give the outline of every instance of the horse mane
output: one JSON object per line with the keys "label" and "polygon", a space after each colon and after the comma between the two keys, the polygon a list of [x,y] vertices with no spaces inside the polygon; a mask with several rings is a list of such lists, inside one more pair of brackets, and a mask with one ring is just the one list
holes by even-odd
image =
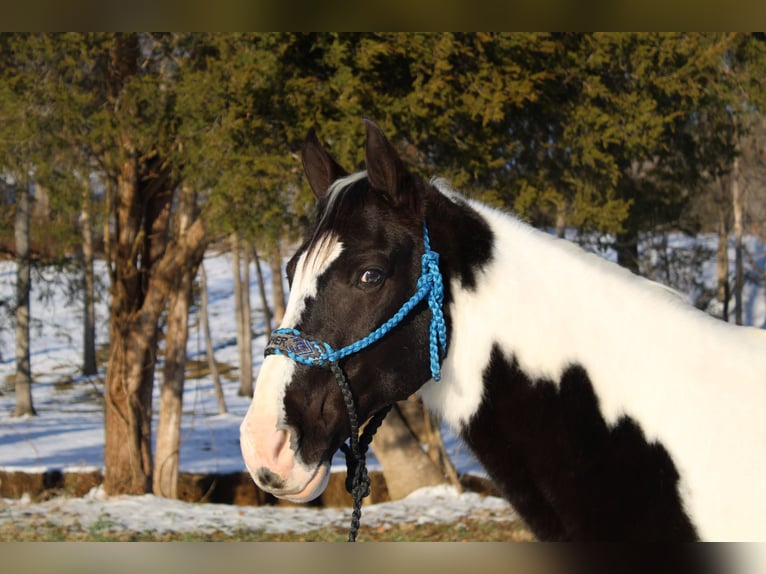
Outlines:
{"label": "horse mane", "polygon": [[429,183],[434,187],[444,196],[454,203],[464,203],[483,214],[491,213],[502,219],[508,220],[526,226],[543,240],[548,241],[556,245],[557,249],[567,252],[572,256],[579,259],[598,273],[613,277],[625,285],[635,284],[646,290],[654,290],[656,298],[666,300],[672,303],[680,303],[680,308],[688,309],[693,315],[697,311],[689,306],[687,296],[674,288],[638,275],[623,267],[615,264],[595,253],[586,250],[577,244],[567,239],[559,238],[534,228],[518,216],[499,209],[494,208],[482,202],[465,197],[453,187],[450,181],[440,176],[433,176]]}

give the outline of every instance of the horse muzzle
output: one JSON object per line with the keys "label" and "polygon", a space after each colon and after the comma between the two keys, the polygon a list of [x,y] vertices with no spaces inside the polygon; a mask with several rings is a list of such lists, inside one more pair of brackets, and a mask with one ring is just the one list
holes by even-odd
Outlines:
{"label": "horse muzzle", "polygon": [[240,442],[243,459],[252,478],[258,487],[274,496],[294,502],[309,502],[323,493],[329,480],[330,468],[329,463],[320,464],[312,468],[303,465],[291,448],[289,431],[279,429],[270,425],[272,429],[254,424],[248,413],[240,428]]}
{"label": "horse muzzle", "polygon": [[281,419],[284,389],[293,375],[294,363],[283,357],[267,357],[258,376],[254,398],[240,427],[240,448],[247,468],[256,485],[277,497],[296,502],[306,502],[317,498],[325,489],[329,480],[330,462],[306,465],[294,449],[292,432]]}

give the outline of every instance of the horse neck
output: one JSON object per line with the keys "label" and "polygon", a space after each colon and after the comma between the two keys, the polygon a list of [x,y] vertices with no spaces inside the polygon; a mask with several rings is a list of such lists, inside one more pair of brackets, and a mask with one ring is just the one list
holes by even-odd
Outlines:
{"label": "horse neck", "polygon": [[[688,366],[711,363],[704,349],[726,348],[728,354],[742,356],[741,341],[722,332],[728,327],[681,302],[676,295],[568,242],[538,231],[507,214],[442,193],[443,200],[429,217],[434,221],[433,246],[444,254],[445,280],[450,286],[448,313],[450,328],[448,352],[444,362],[442,383],[424,385],[421,394],[426,402],[457,428],[475,413],[483,391],[482,376],[496,347],[533,379],[540,378],[557,381],[568,365],[578,364],[586,368],[596,386],[610,389],[602,395],[607,418],[617,418],[626,401],[639,401],[661,396],[669,384],[678,386],[680,397],[696,378]],[[488,237],[489,245],[485,254],[481,252]]]}

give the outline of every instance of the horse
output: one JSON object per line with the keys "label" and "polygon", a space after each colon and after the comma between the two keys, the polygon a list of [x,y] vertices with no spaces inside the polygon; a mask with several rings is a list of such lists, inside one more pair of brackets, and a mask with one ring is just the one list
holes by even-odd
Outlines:
{"label": "horse", "polygon": [[[331,457],[352,432],[352,419],[365,420],[415,393],[464,440],[501,492],[539,540],[555,541],[621,541],[766,540],[766,416],[766,339],[755,329],[730,325],[694,308],[672,291],[528,224],[513,215],[460,195],[444,178],[425,180],[411,171],[375,122],[366,119],[365,170],[349,174],[323,147],[313,129],[306,138],[301,154],[305,175],[317,201],[317,220],[286,267],[291,292],[283,322],[273,335],[257,378],[253,400],[241,425],[240,442],[244,461],[256,485],[278,497],[303,503],[319,496],[327,486]],[[341,364],[353,399],[350,405],[335,375]]]}

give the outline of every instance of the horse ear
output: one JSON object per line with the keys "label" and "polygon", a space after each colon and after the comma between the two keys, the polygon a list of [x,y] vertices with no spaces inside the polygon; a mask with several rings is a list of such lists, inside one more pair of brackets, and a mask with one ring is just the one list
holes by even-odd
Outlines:
{"label": "horse ear", "polygon": [[317,199],[322,199],[326,194],[331,184],[336,180],[348,174],[322,146],[318,139],[314,128],[310,128],[301,150],[301,156],[305,174],[312,190]]}
{"label": "horse ear", "polygon": [[371,120],[364,118],[366,133],[365,159],[368,179],[373,188],[385,192],[395,204],[412,203],[413,186],[407,184],[411,183],[412,177],[394,148],[377,125]]}

